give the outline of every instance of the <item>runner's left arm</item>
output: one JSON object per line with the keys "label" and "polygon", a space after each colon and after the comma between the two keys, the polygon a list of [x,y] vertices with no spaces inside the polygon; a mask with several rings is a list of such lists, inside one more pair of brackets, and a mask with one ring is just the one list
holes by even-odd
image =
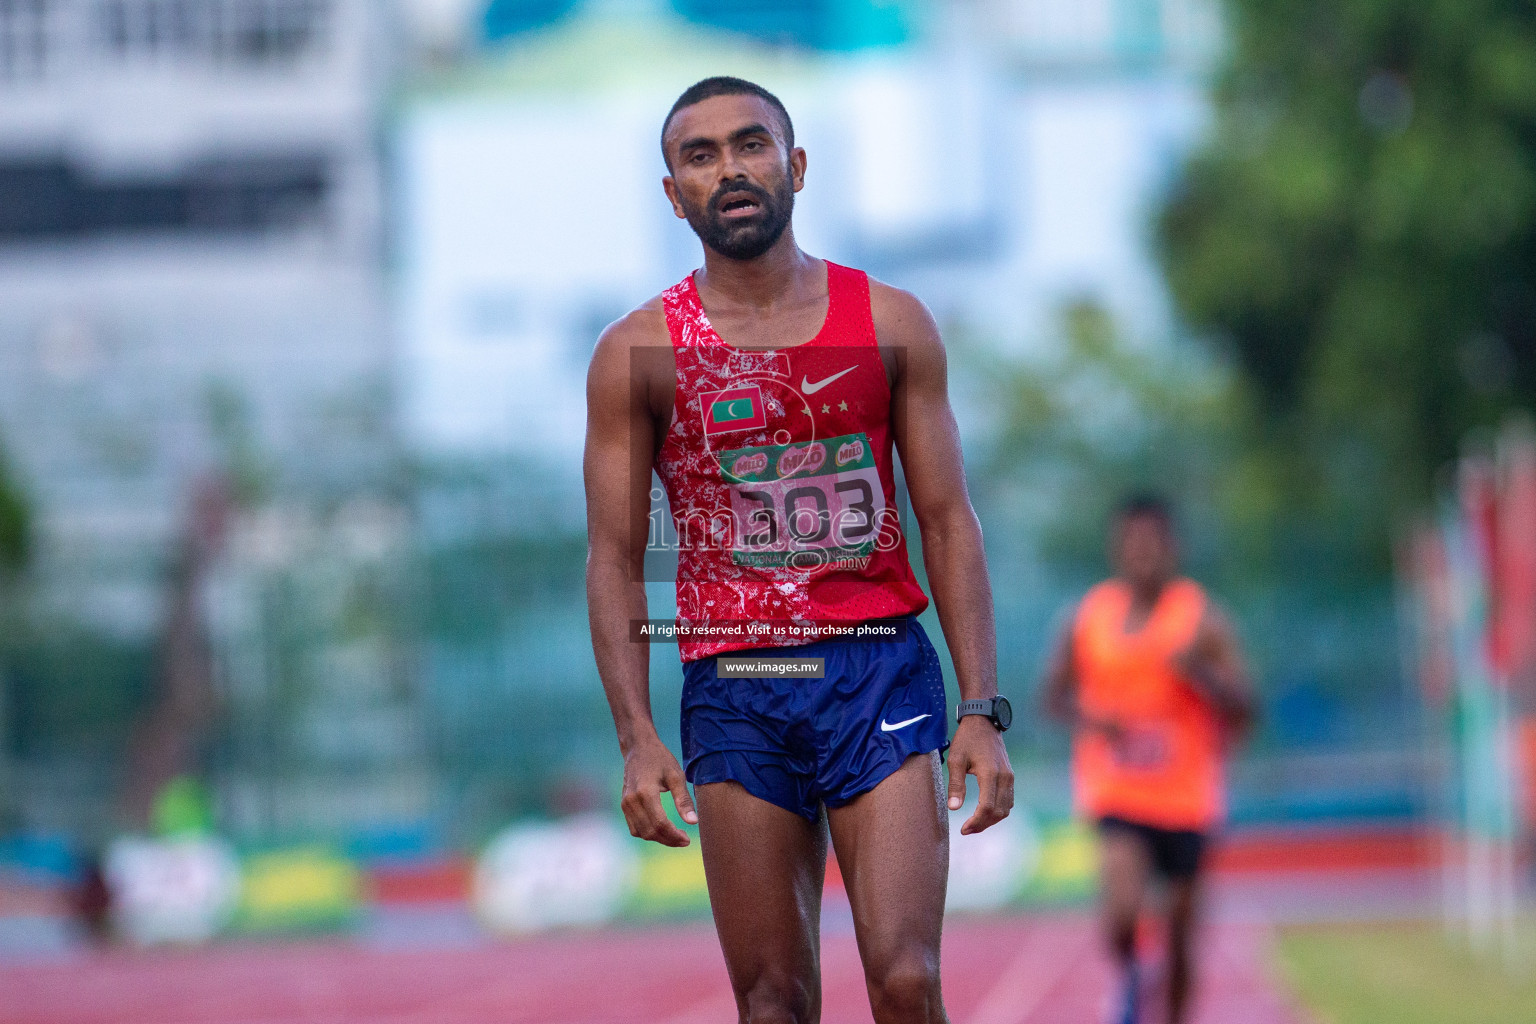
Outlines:
{"label": "runner's left arm", "polygon": [[1179,670],[1211,704],[1227,726],[1237,735],[1251,730],[1256,718],[1256,704],[1252,685],[1233,626],[1224,612],[1213,603],[1208,605],[1190,649],[1179,658]]}
{"label": "runner's left arm", "polygon": [[[992,596],[979,522],[968,497],[959,433],[947,392],[947,356],[936,324],[925,306],[909,293],[871,281],[872,304],[880,344],[893,363],[891,413],[895,437],[921,536],[924,563],[945,638],[952,656],[962,699],[986,699],[998,694],[996,644]],[[1014,777],[1001,736],[983,716],[968,716],[957,725],[949,753],[949,807],[957,810],[964,801],[967,774],[976,775],[979,793],[976,811],[962,826],[962,834],[977,833],[1007,816],[1013,804]]]}

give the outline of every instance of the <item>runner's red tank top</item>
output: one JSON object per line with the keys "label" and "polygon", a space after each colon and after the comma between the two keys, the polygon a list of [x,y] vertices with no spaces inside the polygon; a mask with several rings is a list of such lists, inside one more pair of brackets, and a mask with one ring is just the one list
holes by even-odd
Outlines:
{"label": "runner's red tank top", "polygon": [[747,350],[726,343],[708,321],[692,274],[662,294],[676,365],[676,387],[672,422],[656,458],[656,469],[668,495],[679,548],[677,595],[679,625],[696,630],[679,644],[684,662],[732,650],[810,642],[818,635],[753,634],[746,629],[751,622],[824,627],[920,613],[929,603],[910,568],[895,498],[889,383],[876,339],[866,274],[827,261],[828,311],[819,333],[807,343],[781,349]]}
{"label": "runner's red tank top", "polygon": [[1184,578],[1167,584],[1143,627],[1129,634],[1124,627],[1134,598],[1128,584],[1115,580],[1099,584],[1084,597],[1072,629],[1073,661],[1079,682],[1078,704],[1085,715],[1119,724],[1126,738],[1117,746],[1098,732],[1080,732],[1074,746],[1073,771],[1075,803],[1080,814],[1093,818],[1116,816],[1164,829],[1205,831],[1218,823],[1224,813],[1221,725],[1213,708],[1178,671],[1176,660],[1194,641],[1208,602],[1202,587]]}

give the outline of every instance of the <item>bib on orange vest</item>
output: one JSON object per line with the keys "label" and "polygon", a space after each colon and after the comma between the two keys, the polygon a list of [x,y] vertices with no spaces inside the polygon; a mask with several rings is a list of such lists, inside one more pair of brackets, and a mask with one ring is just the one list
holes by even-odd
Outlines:
{"label": "bib on orange vest", "polygon": [[1165,829],[1204,831],[1215,825],[1224,814],[1221,724],[1212,706],[1177,669],[1176,660],[1194,642],[1207,605],[1205,593],[1195,582],[1180,579],[1166,585],[1142,629],[1128,633],[1125,627],[1134,598],[1129,585],[1112,580],[1094,587],[1081,603],[1070,635],[1081,713],[1092,720],[1116,723],[1122,732],[1121,742],[1113,743],[1099,731],[1084,730],[1075,739],[1073,759],[1074,800],[1079,814],[1092,818],[1115,816]]}

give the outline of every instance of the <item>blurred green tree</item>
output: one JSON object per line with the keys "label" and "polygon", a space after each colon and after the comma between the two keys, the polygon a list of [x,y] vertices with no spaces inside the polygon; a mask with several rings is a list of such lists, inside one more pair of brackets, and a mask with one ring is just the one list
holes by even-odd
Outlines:
{"label": "blurred green tree", "polygon": [[30,547],[31,519],[29,507],[18,484],[12,476],[2,450],[0,450],[0,572],[14,572],[24,563]]}
{"label": "blurred green tree", "polygon": [[1419,506],[1435,469],[1455,453],[1467,430],[1496,421],[1508,408],[1536,403],[1536,3],[1515,0],[1225,0],[1230,50],[1214,90],[1214,120],[1206,143],[1189,161],[1157,223],[1161,259],[1176,305],[1191,327],[1229,349],[1254,395],[1260,439],[1292,465],[1286,489],[1300,505],[1318,497],[1376,521],[1375,542],[1384,542],[1390,511]]}
{"label": "blurred green tree", "polygon": [[1230,521],[1240,477],[1232,471],[1240,455],[1229,427],[1246,416],[1231,375],[1197,346],[1181,345],[1159,350],[1127,341],[1103,306],[1086,298],[1066,304],[1061,313],[1060,343],[1048,358],[1009,362],[988,358],[984,380],[990,407],[998,412],[995,437],[972,466],[980,501],[990,514],[1008,523],[1008,533],[1033,538],[1044,558],[1102,568],[1105,529],[1111,510],[1127,490],[1153,488],[1188,499],[1186,513],[1207,524]]}
{"label": "blurred green tree", "polygon": [[10,766],[12,737],[8,713],[13,702],[6,662],[16,632],[9,595],[11,578],[24,565],[30,546],[31,520],[29,507],[10,470],[0,447],[0,833],[13,826],[16,815],[16,794]]}

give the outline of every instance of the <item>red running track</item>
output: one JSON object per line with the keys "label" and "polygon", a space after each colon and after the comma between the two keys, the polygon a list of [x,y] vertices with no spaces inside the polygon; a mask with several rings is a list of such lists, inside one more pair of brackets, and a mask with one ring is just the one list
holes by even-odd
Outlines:
{"label": "red running track", "polygon": [[[0,967],[0,1022],[7,1024],[729,1024],[736,1019],[714,933],[706,923],[662,928],[551,937],[439,950],[389,951],[342,943],[224,945],[201,951],[91,954],[54,962]],[[943,970],[946,1002],[953,1024],[1094,1024],[1103,1019],[1109,975],[1086,916],[1034,915],[1021,917],[953,919],[946,926]],[[1250,926],[1220,924],[1209,927],[1196,1024],[1303,1024],[1266,977],[1265,932]],[[835,930],[823,939],[824,1024],[871,1021],[852,934]]]}

